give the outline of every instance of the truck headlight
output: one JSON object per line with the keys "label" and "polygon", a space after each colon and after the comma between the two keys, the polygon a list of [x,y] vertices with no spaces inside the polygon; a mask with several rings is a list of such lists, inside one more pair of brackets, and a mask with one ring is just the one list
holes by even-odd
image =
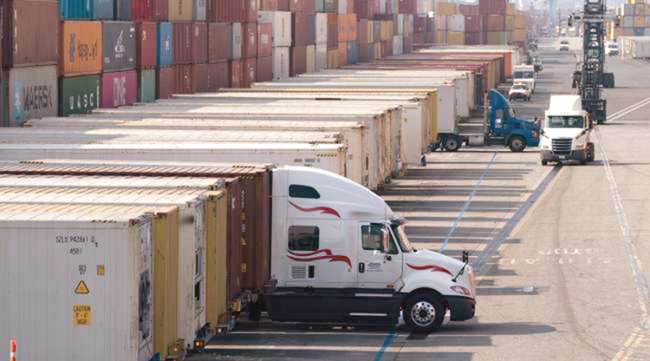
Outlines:
{"label": "truck headlight", "polygon": [[587,141],[587,137],[585,136],[580,136],[575,139],[574,146],[577,149],[581,149],[585,148]]}

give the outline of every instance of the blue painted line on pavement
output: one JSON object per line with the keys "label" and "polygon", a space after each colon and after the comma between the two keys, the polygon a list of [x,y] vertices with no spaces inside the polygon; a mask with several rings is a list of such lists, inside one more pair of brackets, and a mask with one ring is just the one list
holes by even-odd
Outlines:
{"label": "blue painted line on pavement", "polygon": [[385,352],[387,349],[391,344],[396,335],[396,331],[390,331],[385,337],[381,347],[375,355],[373,361],[381,361]]}
{"label": "blue painted line on pavement", "polygon": [[477,192],[496,158],[497,154],[498,153],[494,152],[492,157],[488,163],[486,168],[475,185],[467,200],[461,209],[459,213],[455,219],[445,239],[440,248],[440,253],[444,253],[445,250],[453,234],[459,226],[460,222],[464,216]]}

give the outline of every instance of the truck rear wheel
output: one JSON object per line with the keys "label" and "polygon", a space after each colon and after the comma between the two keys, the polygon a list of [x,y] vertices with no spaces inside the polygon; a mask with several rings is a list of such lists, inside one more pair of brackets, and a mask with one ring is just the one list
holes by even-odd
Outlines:
{"label": "truck rear wheel", "polygon": [[512,152],[522,152],[526,147],[526,143],[524,139],[518,136],[513,136],[509,141],[509,147]]}
{"label": "truck rear wheel", "polygon": [[449,135],[451,136],[448,136],[444,139],[443,146],[446,151],[454,152],[461,148],[461,139],[454,135]]}
{"label": "truck rear wheel", "polygon": [[404,310],[404,319],[410,330],[415,333],[426,333],[436,331],[442,324],[446,310],[442,303],[439,296],[433,294],[423,293],[416,293],[407,299]]}

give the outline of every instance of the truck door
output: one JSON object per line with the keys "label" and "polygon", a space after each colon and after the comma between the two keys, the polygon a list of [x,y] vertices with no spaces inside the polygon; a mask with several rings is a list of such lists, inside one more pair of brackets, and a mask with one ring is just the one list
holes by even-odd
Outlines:
{"label": "truck door", "polygon": [[358,243],[357,282],[357,288],[369,288],[378,289],[397,288],[396,284],[400,279],[402,274],[403,256],[387,225],[380,223],[360,223],[358,231],[360,235]]}

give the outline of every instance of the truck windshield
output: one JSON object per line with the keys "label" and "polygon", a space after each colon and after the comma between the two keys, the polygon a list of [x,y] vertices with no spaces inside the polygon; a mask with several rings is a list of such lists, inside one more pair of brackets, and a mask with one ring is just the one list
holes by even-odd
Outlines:
{"label": "truck windshield", "polygon": [[534,72],[532,71],[515,71],[513,77],[513,78],[518,79],[532,79],[534,76]]}
{"label": "truck windshield", "polygon": [[413,248],[404,230],[404,225],[400,224],[392,223],[391,228],[403,252],[412,252]]}
{"label": "truck windshield", "polygon": [[547,128],[583,128],[584,124],[584,119],[580,116],[550,116],[547,120]]}

